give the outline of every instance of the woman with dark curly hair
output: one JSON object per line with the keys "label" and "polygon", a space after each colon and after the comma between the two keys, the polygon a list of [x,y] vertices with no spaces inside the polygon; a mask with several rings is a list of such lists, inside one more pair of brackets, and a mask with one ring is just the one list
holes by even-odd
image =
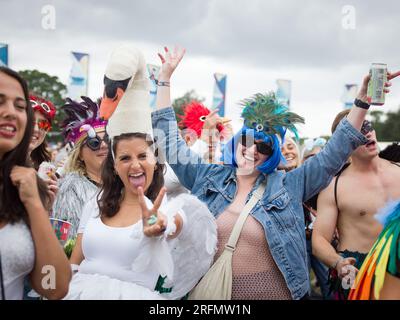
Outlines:
{"label": "woman with dark curly hair", "polygon": [[[146,67],[143,56],[138,49],[123,45],[114,52],[105,75],[105,88],[100,111],[108,120],[107,129],[110,144],[108,154],[102,169],[102,188],[97,200],[92,198],[84,207],[75,247],[70,260],[75,272],[66,299],[175,299],[184,297],[194,286],[209,268],[216,246],[216,229],[215,222],[207,207],[195,197],[187,194],[181,194],[168,203],[163,200],[166,191],[164,187],[164,166],[160,161],[158,151],[151,136],[150,107],[148,103],[149,93],[144,71]],[[127,92],[125,98],[120,100],[123,90]],[[127,75],[126,80],[121,80],[121,76]]]}

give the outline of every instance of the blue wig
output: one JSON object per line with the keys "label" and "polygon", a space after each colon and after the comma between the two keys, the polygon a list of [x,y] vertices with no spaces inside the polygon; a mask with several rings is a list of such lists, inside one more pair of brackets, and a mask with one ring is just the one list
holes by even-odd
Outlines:
{"label": "blue wig", "polygon": [[281,152],[278,136],[281,138],[283,145],[285,135],[287,130],[292,131],[298,139],[297,130],[295,126],[296,123],[304,123],[304,118],[290,111],[287,106],[281,104],[277,101],[274,92],[267,94],[256,93],[253,97],[246,99],[241,103],[244,107],[241,115],[244,120],[244,125],[240,131],[223,147],[222,158],[223,163],[237,167],[236,155],[237,145],[242,135],[247,135],[257,140],[261,140],[272,145],[272,153],[263,164],[257,167],[258,170],[266,174],[272,173],[278,166],[281,162],[285,164],[286,162]]}

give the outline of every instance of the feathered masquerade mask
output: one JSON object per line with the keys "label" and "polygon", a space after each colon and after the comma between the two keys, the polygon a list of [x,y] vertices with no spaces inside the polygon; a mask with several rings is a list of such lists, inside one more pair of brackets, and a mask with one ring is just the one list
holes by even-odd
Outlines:
{"label": "feathered masquerade mask", "polygon": [[106,126],[107,122],[99,118],[99,107],[97,103],[93,102],[90,98],[82,96],[83,101],[79,103],[68,98],[66,103],[63,108],[67,116],[64,120],[61,126],[63,129],[63,134],[66,141],[76,144],[88,137],[92,138],[96,136],[96,132],[104,131]]}

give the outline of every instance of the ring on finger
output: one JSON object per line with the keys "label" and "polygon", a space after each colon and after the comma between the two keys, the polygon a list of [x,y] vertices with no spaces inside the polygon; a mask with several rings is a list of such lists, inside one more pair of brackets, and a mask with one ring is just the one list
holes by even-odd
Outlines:
{"label": "ring on finger", "polygon": [[158,219],[156,215],[154,214],[150,216],[147,220],[148,225],[150,225],[150,226],[155,224],[156,223]]}

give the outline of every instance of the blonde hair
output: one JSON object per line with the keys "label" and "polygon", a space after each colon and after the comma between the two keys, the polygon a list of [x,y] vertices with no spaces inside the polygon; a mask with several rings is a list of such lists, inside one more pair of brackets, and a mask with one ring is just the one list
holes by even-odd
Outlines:
{"label": "blonde hair", "polygon": [[79,141],[74,147],[74,148],[70,154],[69,154],[65,168],[65,173],[77,173],[83,176],[86,175],[87,171],[86,170],[86,166],[84,162],[80,157],[80,155],[83,145],[83,141]]}

